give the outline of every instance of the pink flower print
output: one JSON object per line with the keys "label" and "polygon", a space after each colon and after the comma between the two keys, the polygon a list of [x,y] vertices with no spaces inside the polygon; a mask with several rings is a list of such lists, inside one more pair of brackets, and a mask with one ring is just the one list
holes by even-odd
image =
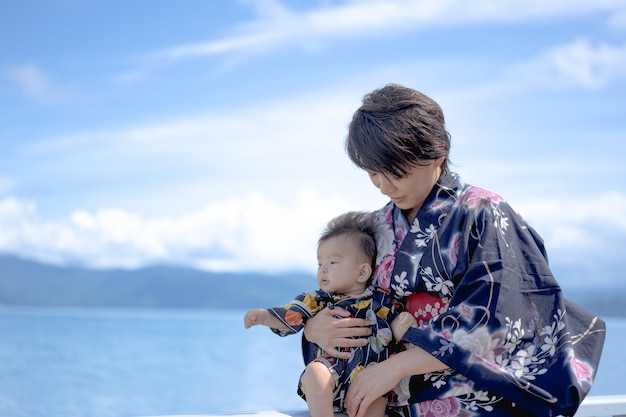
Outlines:
{"label": "pink flower print", "polygon": [[434,202],[431,207],[433,208],[431,209],[437,209],[446,205],[448,200],[440,199]]}
{"label": "pink flower print", "polygon": [[391,278],[395,261],[395,256],[388,254],[383,257],[383,258],[376,268],[375,274],[376,280],[376,285],[386,290],[390,290],[390,286]]}
{"label": "pink flower print", "polygon": [[[505,370],[497,363],[485,360],[481,362],[484,364],[488,367],[501,372],[509,372]],[[482,358],[478,358],[481,360],[482,360]]]}
{"label": "pink flower print", "polygon": [[592,374],[593,376],[593,369],[588,363],[580,361],[576,358],[574,351],[570,351],[569,356],[570,365],[575,373],[579,383],[586,382],[591,384],[593,381]]}
{"label": "pink flower print", "polygon": [[406,225],[403,223],[401,223],[396,225],[396,232],[394,237],[396,238],[397,245],[400,245],[406,236]]}
{"label": "pink flower print", "polygon": [[453,397],[438,399],[418,403],[419,415],[427,417],[450,417],[459,415],[460,406],[459,401]]}
{"label": "pink flower print", "polygon": [[384,208],[383,207],[384,222],[388,224],[392,224],[393,220],[393,205],[390,204]]}
{"label": "pink flower print", "polygon": [[502,197],[496,193],[476,186],[471,186],[463,193],[458,203],[469,207],[478,208],[482,206],[486,207],[490,206],[490,202],[496,202],[503,201]]}
{"label": "pink flower print", "polygon": [[466,191],[463,197],[463,201],[470,201],[476,199],[487,199],[496,202],[503,200],[501,196],[494,192],[489,190],[474,186],[470,186]]}
{"label": "pink flower print", "polygon": [[461,303],[459,307],[459,309],[461,313],[461,315],[469,319],[472,317],[473,309],[473,308],[464,303]]}
{"label": "pink flower print", "polygon": [[452,267],[456,266],[456,262],[457,264],[459,250],[461,238],[461,233],[457,233],[452,240],[451,246],[450,247],[448,251],[448,255],[450,260],[451,266]]}
{"label": "pink flower print", "polygon": [[452,334],[449,330],[445,329],[440,332],[440,336],[445,339],[448,340],[452,340]]}

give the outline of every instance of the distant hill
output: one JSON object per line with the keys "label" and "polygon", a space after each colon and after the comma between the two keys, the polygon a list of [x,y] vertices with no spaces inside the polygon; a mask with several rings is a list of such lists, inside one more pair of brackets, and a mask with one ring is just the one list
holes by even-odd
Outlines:
{"label": "distant hill", "polygon": [[266,307],[285,304],[300,292],[313,288],[316,284],[314,276],[301,273],[272,275],[251,273],[212,273],[189,268],[169,266],[154,266],[134,270],[116,269],[95,270],[77,267],[62,267],[44,264],[8,255],[0,255],[0,306],[104,307],[171,308],[237,308]]}
{"label": "distant hill", "polygon": [[[90,307],[237,309],[283,305],[299,293],[314,288],[316,279],[312,274],[298,273],[265,274],[257,273],[219,273],[174,266],[154,266],[132,270],[120,269],[97,270],[78,267],[60,267],[23,259],[10,255],[0,255],[0,306]],[[594,313],[603,316],[626,316],[626,287],[613,288],[605,286],[599,288],[588,288],[582,287],[564,288],[565,295]],[[567,276],[572,274],[564,274],[556,276]]]}

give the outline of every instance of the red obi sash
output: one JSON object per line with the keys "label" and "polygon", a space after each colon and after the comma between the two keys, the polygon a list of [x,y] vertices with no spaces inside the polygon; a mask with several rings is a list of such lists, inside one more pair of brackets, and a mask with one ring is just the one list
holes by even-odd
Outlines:
{"label": "red obi sash", "polygon": [[419,327],[422,325],[445,311],[450,300],[448,297],[442,298],[436,295],[431,294],[427,292],[419,292],[421,293],[416,293],[406,298],[405,306],[405,310],[413,315],[417,321]]}

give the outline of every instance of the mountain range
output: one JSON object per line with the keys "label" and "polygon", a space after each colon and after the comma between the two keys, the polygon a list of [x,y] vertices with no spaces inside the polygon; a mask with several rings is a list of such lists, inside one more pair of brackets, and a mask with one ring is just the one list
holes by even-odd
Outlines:
{"label": "mountain range", "polygon": [[85,307],[151,308],[238,309],[256,307],[266,307],[285,304],[298,294],[315,286],[315,277],[302,273],[263,274],[257,273],[217,273],[176,266],[153,266],[136,269],[91,269],[80,267],[68,267],[45,264],[9,255],[0,255],[0,306]]}
{"label": "mountain range", "polygon": [[[3,253],[0,257],[0,306],[45,307],[153,308],[222,309],[242,309],[283,305],[301,292],[315,288],[316,283],[314,275],[301,272],[267,274],[261,273],[233,273],[211,272],[178,266],[158,265],[136,269],[91,269],[82,267],[49,265]],[[626,287],[597,286],[593,287],[578,286],[564,289],[565,296],[596,314],[603,316],[626,316]]]}

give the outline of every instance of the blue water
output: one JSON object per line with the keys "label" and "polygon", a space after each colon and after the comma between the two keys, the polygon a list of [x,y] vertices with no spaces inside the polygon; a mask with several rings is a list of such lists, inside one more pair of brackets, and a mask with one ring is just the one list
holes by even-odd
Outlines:
{"label": "blue water", "polygon": [[[302,366],[299,336],[279,338],[265,328],[257,327],[245,331],[242,322],[242,312],[181,312],[171,311],[0,309],[0,417],[129,417],[174,414],[200,414],[277,409],[303,409],[307,406],[294,392]],[[607,319],[608,332],[605,349],[592,395],[626,394],[623,383],[626,367],[622,353],[626,337],[626,318]]]}

